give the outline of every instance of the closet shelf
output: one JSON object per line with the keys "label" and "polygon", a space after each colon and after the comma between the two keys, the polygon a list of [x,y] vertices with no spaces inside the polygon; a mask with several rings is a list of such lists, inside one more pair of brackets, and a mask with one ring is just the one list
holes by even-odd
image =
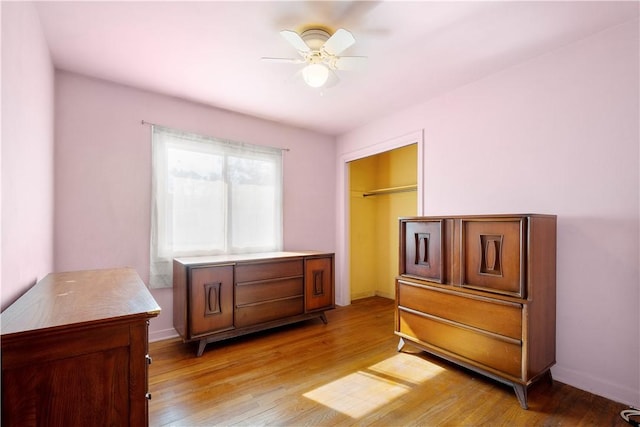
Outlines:
{"label": "closet shelf", "polygon": [[417,185],[407,185],[405,186],[399,186],[379,189],[371,190],[367,192],[363,193],[363,197],[366,197],[386,194],[399,193],[404,192],[417,191]]}

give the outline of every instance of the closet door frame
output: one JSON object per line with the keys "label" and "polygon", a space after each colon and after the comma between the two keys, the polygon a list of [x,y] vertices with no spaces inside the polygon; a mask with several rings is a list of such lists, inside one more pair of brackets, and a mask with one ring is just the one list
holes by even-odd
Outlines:
{"label": "closet door frame", "polygon": [[417,215],[422,216],[424,212],[424,200],[423,196],[424,180],[424,129],[412,132],[359,149],[342,154],[338,164],[337,191],[338,189],[337,211],[338,215],[336,237],[336,305],[347,305],[351,303],[349,278],[350,274],[350,261],[349,257],[350,245],[349,239],[350,233],[349,222],[350,218],[349,201],[350,188],[349,169],[349,162],[413,144],[417,144]]}

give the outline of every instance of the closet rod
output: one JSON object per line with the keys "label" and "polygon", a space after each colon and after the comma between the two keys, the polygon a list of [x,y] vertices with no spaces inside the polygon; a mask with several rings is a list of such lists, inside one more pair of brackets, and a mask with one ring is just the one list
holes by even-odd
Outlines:
{"label": "closet rod", "polygon": [[363,197],[375,196],[378,195],[398,193],[404,192],[417,191],[417,185],[409,185],[405,186],[401,186],[372,190],[368,192],[363,193]]}

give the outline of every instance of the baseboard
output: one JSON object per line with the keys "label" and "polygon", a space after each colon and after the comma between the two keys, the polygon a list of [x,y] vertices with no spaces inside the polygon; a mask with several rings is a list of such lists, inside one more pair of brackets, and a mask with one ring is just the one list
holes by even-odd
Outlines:
{"label": "baseboard", "polygon": [[553,378],[561,382],[583,390],[629,406],[640,407],[640,395],[638,390],[631,388],[608,382],[584,372],[571,369],[556,365],[552,369]]}
{"label": "baseboard", "polygon": [[393,300],[395,300],[395,295],[393,294],[389,294],[384,292],[376,291],[375,294],[375,296],[377,296]]}
{"label": "baseboard", "polygon": [[174,328],[168,328],[170,329],[166,329],[158,331],[151,331],[149,334],[149,342],[155,342],[178,337],[179,335]]}
{"label": "baseboard", "polygon": [[371,291],[367,292],[363,292],[351,295],[351,301],[370,297],[377,296],[385,298],[394,300],[395,299],[395,295],[393,294],[389,294],[384,292],[376,291]]}
{"label": "baseboard", "polygon": [[363,292],[355,293],[351,295],[351,301],[370,297],[375,296],[375,292],[371,291],[367,291],[369,292]]}

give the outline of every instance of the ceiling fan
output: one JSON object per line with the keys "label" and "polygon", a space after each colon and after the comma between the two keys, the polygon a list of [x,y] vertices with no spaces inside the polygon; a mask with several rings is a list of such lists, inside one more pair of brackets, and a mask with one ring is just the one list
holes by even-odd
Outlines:
{"label": "ceiling fan", "polygon": [[355,43],[355,39],[351,33],[344,29],[339,29],[332,34],[321,28],[310,28],[300,34],[291,30],[283,30],[279,33],[297,50],[301,58],[282,58],[262,57],[264,61],[300,64],[307,64],[302,70],[302,77],[306,84],[314,88],[326,87],[330,77],[335,81],[339,80],[333,71],[338,70],[351,70],[362,64],[366,57],[362,56],[340,56],[340,54]]}

